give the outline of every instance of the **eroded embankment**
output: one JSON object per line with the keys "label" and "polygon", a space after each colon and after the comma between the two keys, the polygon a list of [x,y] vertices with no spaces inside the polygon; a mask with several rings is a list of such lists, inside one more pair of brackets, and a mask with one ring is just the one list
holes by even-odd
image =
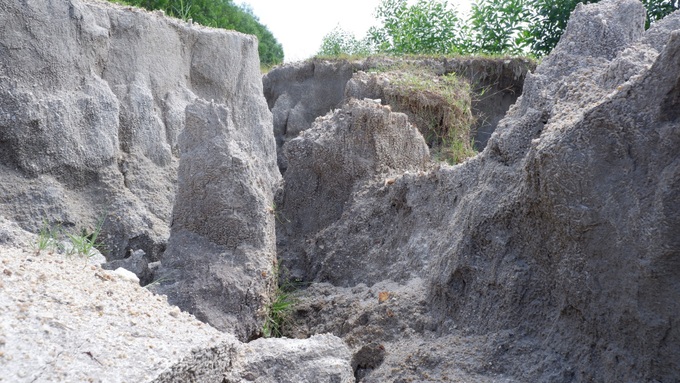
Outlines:
{"label": "eroded embankment", "polygon": [[[0,275],[3,324],[0,340],[2,368],[16,381],[34,380],[25,367],[40,365],[57,376],[61,356],[73,358],[71,376],[96,379],[123,369],[131,381],[155,375],[159,381],[328,381],[558,381],[678,381],[680,348],[678,276],[680,184],[678,98],[680,14],[672,15],[645,32],[643,7],[635,0],[610,0],[576,8],[561,44],[524,81],[522,95],[499,123],[482,153],[456,166],[429,162],[428,138],[393,106],[362,99],[370,89],[390,95],[369,68],[354,77],[353,64],[310,62],[280,69],[301,74],[289,91],[271,73],[262,85],[254,40],[244,35],[198,27],[153,14],[92,1],[50,0],[41,8],[19,0],[0,3],[0,67],[0,213],[36,232],[46,219],[69,230],[96,223],[102,210],[109,213],[102,230],[109,258],[122,257],[131,249],[163,262],[159,291],[202,319],[245,340],[258,336],[272,300],[275,250],[285,268],[303,284],[288,334],[303,337],[324,332],[335,333],[303,340],[220,341],[219,332],[175,310],[109,272],[90,266],[65,267],[51,258],[13,250]],[[147,346],[151,334],[157,350],[144,356],[165,358],[163,363],[150,365],[84,344],[110,328],[136,350]],[[44,303],[64,310],[68,296],[85,296],[72,306],[107,319],[93,333],[90,322],[74,318],[65,324],[42,310]],[[286,156],[285,186],[274,205],[274,190],[279,181],[275,136]],[[352,79],[359,98],[342,105]],[[11,243],[17,235],[0,227],[0,242]],[[444,74],[451,62],[432,60],[432,67]],[[169,343],[186,345],[168,360]],[[269,95],[274,124],[267,109],[262,90]],[[335,68],[350,77],[338,83]],[[69,284],[70,272],[86,273]],[[108,301],[100,306],[90,302],[93,296]],[[137,302],[147,299],[151,302],[137,312]],[[40,278],[40,266],[55,268]],[[338,104],[319,106],[334,97]],[[22,328],[23,319],[37,325]],[[34,353],[24,345],[40,345]]]}
{"label": "eroded embankment", "polygon": [[383,105],[390,105],[393,110],[406,113],[414,125],[423,133],[429,146],[437,148],[450,132],[458,144],[470,150],[473,144],[476,150],[483,149],[490,135],[507,110],[519,97],[526,74],[535,67],[535,62],[522,58],[502,58],[490,59],[478,57],[408,59],[406,58],[370,57],[363,60],[354,61],[317,59],[285,65],[268,72],[263,79],[265,96],[274,119],[274,131],[278,148],[278,164],[283,173],[288,166],[282,150],[283,144],[297,137],[301,132],[310,128],[315,119],[339,107],[349,98],[364,99],[379,99]]}
{"label": "eroded embankment", "polygon": [[329,331],[342,336],[355,351],[355,372],[367,382],[392,380],[443,381],[459,379],[475,381],[676,381],[680,370],[676,358],[680,335],[674,319],[680,313],[677,264],[680,169],[677,156],[680,140],[677,112],[677,91],[680,14],[674,14],[644,32],[644,9],[638,1],[616,0],[577,7],[559,46],[525,80],[523,94],[499,123],[483,152],[458,166],[437,165],[432,168],[393,160],[420,147],[417,139],[395,140],[392,132],[409,132],[397,113],[368,101],[351,101],[282,146],[288,164],[277,232],[279,256],[294,278],[311,285],[300,293],[303,298],[292,328],[298,335]]}

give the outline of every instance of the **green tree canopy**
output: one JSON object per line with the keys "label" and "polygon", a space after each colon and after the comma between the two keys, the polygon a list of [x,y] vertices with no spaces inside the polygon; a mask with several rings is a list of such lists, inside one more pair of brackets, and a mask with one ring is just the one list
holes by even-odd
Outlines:
{"label": "green tree canopy", "polygon": [[645,7],[647,12],[647,27],[649,27],[650,23],[660,19],[673,12],[680,9],[680,1],[676,0],[641,0]]}
{"label": "green tree canopy", "polygon": [[[579,2],[591,3],[599,0],[478,0],[473,4],[471,14],[467,20],[461,20],[456,12],[445,0],[419,0],[416,4],[408,6],[407,0],[383,0],[374,13],[381,26],[372,28],[364,39],[359,40],[348,34],[328,34],[324,40],[323,47],[333,46],[335,50],[325,52],[350,53],[342,50],[359,45],[369,47],[369,53],[408,54],[449,54],[453,53],[470,54],[480,53],[495,54],[532,54],[539,57],[549,53],[556,45],[565,29],[570,15]],[[641,0],[647,11],[647,25],[679,9],[680,0]]]}
{"label": "green tree canopy", "polygon": [[419,0],[416,4],[409,6],[406,0],[383,0],[376,10],[376,17],[382,23],[382,27],[374,27],[369,30],[367,40],[373,45],[375,50],[379,52],[395,54],[433,54],[437,53],[444,54],[456,49],[460,42],[460,21],[454,8],[450,7],[446,1]]}
{"label": "green tree canopy", "polygon": [[529,24],[526,30],[525,43],[535,55],[540,56],[547,54],[556,46],[566,28],[569,17],[578,3],[592,3],[598,1],[586,0],[529,0],[527,6],[531,15],[529,19]]}
{"label": "green tree canopy", "polygon": [[527,4],[529,0],[486,1],[482,0],[473,4],[467,28],[468,32],[467,38],[469,42],[466,51],[470,53],[507,54],[519,54],[523,52],[525,44],[526,32],[526,20],[530,14]]}

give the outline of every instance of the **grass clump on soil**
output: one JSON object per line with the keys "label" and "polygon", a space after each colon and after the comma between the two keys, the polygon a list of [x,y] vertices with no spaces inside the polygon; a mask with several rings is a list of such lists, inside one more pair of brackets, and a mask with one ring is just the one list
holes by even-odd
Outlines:
{"label": "grass clump on soil", "polygon": [[472,91],[469,82],[453,73],[438,76],[426,69],[414,67],[396,70],[385,73],[390,79],[390,84],[385,91],[386,101],[397,111],[406,113],[413,124],[417,126],[431,149],[431,153],[434,158],[452,164],[457,164],[476,154],[473,148],[473,137],[471,129],[475,121],[471,111]]}
{"label": "grass clump on soil", "polygon": [[96,254],[96,250],[103,248],[103,244],[98,241],[105,218],[102,218],[97,224],[93,230],[89,233],[86,229],[82,229],[79,234],[65,233],[63,231],[61,225],[52,225],[45,221],[38,233],[38,237],[34,245],[37,255],[43,251],[63,253],[67,255],[81,255],[90,257]]}
{"label": "grass clump on soil", "polygon": [[271,302],[265,311],[265,320],[262,329],[262,334],[265,338],[276,337],[282,337],[285,327],[290,324],[293,309],[297,301],[293,294],[294,287],[293,283],[287,280],[281,281],[281,276],[279,267],[275,266],[273,272],[273,278],[277,285],[274,291],[273,298]]}
{"label": "grass clump on soil", "polygon": [[54,227],[48,224],[47,221],[43,220],[43,224],[38,233],[38,237],[34,245],[34,249],[37,255],[43,251],[54,251],[58,249],[59,245],[58,239],[59,233],[59,227]]}
{"label": "grass clump on soil", "polygon": [[67,234],[67,236],[70,241],[70,254],[78,254],[90,257],[96,254],[94,250],[104,247],[98,240],[104,221],[104,219],[101,219],[93,231],[89,233],[84,229],[82,229],[80,234]]}

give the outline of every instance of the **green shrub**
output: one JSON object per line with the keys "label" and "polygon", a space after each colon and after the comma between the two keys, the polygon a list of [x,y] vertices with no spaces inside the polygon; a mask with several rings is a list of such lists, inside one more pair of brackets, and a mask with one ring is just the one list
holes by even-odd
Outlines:
{"label": "green shrub", "polygon": [[526,21],[530,14],[526,6],[526,0],[492,0],[488,1],[482,0],[472,4],[471,15],[468,21],[467,32],[468,43],[464,50],[468,53],[495,54],[525,54],[527,44],[525,27]]}
{"label": "green shrub", "polygon": [[362,40],[358,40],[355,36],[339,27],[336,27],[323,38],[321,47],[316,55],[322,57],[339,57],[343,56],[354,57],[361,57],[370,55],[372,51],[370,44],[366,39]]}
{"label": "green shrub", "polygon": [[382,0],[376,11],[376,17],[383,26],[370,28],[367,38],[377,53],[400,54],[442,54],[455,53],[462,44],[461,35],[461,23],[454,9],[445,1],[420,0],[415,4],[409,6],[407,0]]}
{"label": "green shrub", "polygon": [[655,21],[659,20],[668,15],[679,9],[680,9],[680,1],[676,0],[642,0],[643,5],[644,5],[647,12],[647,18],[646,27],[649,28],[650,24]]}

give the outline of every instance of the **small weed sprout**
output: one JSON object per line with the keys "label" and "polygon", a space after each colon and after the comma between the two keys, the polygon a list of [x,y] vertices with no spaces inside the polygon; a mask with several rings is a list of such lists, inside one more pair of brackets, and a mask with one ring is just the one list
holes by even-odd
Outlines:
{"label": "small weed sprout", "polygon": [[98,238],[101,232],[105,217],[98,222],[98,223],[93,232],[89,234],[83,229],[80,235],[67,234],[71,244],[70,254],[77,254],[89,257],[94,255],[93,249],[101,248],[104,245],[98,242]]}
{"label": "small weed sprout", "polygon": [[192,13],[191,9],[192,7],[191,0],[179,0],[179,7],[174,6],[172,7],[173,15],[185,21],[189,21],[192,17]]}
{"label": "small weed sprout", "polygon": [[54,228],[43,219],[43,224],[38,234],[38,238],[35,244],[36,255],[46,250],[52,252],[59,247],[57,238],[60,230]]}
{"label": "small weed sprout", "polygon": [[271,207],[267,208],[267,211],[271,214],[275,216],[275,220],[282,224],[289,222],[291,222],[277,209],[277,205],[274,201],[271,206]]}
{"label": "small weed sprout", "polygon": [[[53,226],[44,221],[37,238],[34,247],[37,253],[44,251],[52,252],[56,251],[60,253],[64,252],[68,255],[78,254],[90,257],[94,255],[93,249],[102,247],[103,245],[97,241],[105,219],[101,219],[92,233],[88,234],[84,229],[79,235],[69,233],[63,234],[60,225]],[[65,236],[67,240],[66,244],[62,241]]]}

